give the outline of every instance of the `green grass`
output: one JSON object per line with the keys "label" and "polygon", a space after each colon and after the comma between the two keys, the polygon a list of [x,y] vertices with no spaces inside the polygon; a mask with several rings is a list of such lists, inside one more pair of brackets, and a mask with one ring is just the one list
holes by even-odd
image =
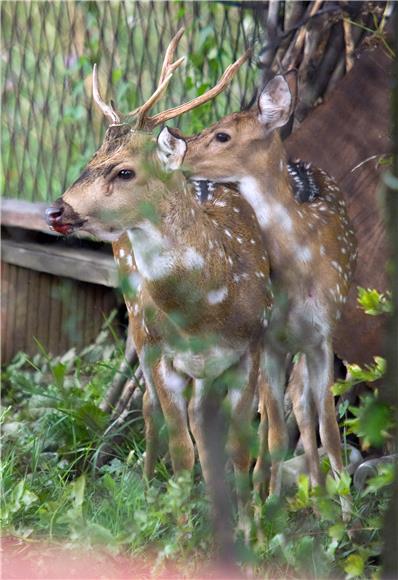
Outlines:
{"label": "green grass", "polygon": [[[3,372],[2,443],[2,533],[23,538],[68,542],[69,546],[90,549],[100,546],[111,554],[127,553],[147,560],[153,570],[160,571],[169,560],[180,567],[181,574],[189,576],[213,554],[213,544],[208,517],[208,506],[202,481],[198,470],[192,486],[190,477],[173,478],[167,461],[159,461],[154,480],[148,484],[143,480],[144,440],[140,412],[134,419],[128,441],[119,447],[111,463],[94,472],[92,460],[94,452],[104,440],[103,433],[108,421],[107,415],[98,409],[98,405],[118,366],[123,352],[108,331],[103,331],[96,343],[78,354],[73,351],[54,359],[41,352],[31,359],[20,353]],[[258,528],[254,529],[250,548],[244,548],[238,537],[240,559],[270,577],[377,577],[380,561],[382,516],[387,504],[392,473],[385,469],[364,493],[354,495],[354,524],[343,524],[340,516],[339,493],[346,493],[349,482],[327,479],[327,492],[310,491],[306,477],[300,478],[296,494],[279,502],[271,498],[265,503],[259,503],[261,518]],[[320,516],[313,514],[314,505]]]}

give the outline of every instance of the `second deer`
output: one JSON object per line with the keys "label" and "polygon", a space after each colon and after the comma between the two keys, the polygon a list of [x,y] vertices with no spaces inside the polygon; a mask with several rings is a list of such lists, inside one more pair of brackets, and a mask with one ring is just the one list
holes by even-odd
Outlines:
{"label": "second deer", "polygon": [[[167,143],[167,155],[176,167],[183,165],[193,178],[236,183],[241,195],[253,207],[262,231],[264,246],[269,254],[275,300],[263,354],[262,366],[270,385],[263,399],[262,417],[269,415],[270,425],[268,441],[273,463],[271,474],[271,492],[280,493],[280,460],[288,444],[283,405],[287,355],[304,355],[295,373],[296,383],[292,390],[294,410],[298,423],[313,485],[321,483],[316,437],[316,423],[318,419],[321,442],[327,451],[333,472],[340,475],[343,470],[340,436],[331,389],[333,381],[333,359],[332,338],[334,329],[346,299],[356,262],[356,239],[348,219],[344,199],[335,182],[325,172],[302,163],[288,164],[278,130],[287,123],[294,106],[296,90],[296,78],[293,72],[284,76],[278,75],[267,84],[259,96],[257,107],[250,111],[229,115],[198,135],[185,139],[188,152],[180,156],[182,136],[165,128],[161,142]],[[349,502],[342,501],[343,515],[349,517]],[[259,457],[257,472],[264,473],[263,457]],[[266,448],[265,429],[261,429],[262,449]]]}

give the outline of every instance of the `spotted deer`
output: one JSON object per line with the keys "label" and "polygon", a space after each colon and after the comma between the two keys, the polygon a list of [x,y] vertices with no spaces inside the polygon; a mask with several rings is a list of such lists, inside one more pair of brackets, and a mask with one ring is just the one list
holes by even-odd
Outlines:
{"label": "spotted deer", "polygon": [[[224,526],[230,512],[227,487],[224,478],[224,400],[226,394],[230,409],[229,448],[237,476],[247,483],[250,457],[246,443],[257,383],[260,351],[271,301],[268,257],[261,241],[261,232],[252,208],[234,188],[219,184],[205,203],[197,199],[194,186],[187,181],[181,171],[166,171],[151,131],[157,125],[211,99],[223,89],[246,57],[241,58],[227,69],[219,83],[203,95],[186,104],[150,117],[148,113],[165,89],[181,59],[173,63],[175,47],[183,31],[179,31],[167,50],[157,89],[147,102],[123,120],[113,106],[105,104],[99,94],[96,67],[93,74],[93,98],[110,121],[103,143],[78,179],[47,211],[47,222],[54,230],[66,234],[82,229],[113,242],[119,266],[134,290],[135,297],[125,297],[135,344],[147,386],[144,401],[146,440],[145,474],[152,477],[157,450],[158,428],[155,418],[159,404],[168,427],[170,452],[174,473],[193,469],[194,459],[193,435],[204,475],[213,503],[213,514],[222,552],[231,553],[232,539]],[[240,501],[247,501],[246,485]]]}
{"label": "spotted deer", "polygon": [[[316,437],[316,410],[321,441],[327,451],[333,472],[340,475],[343,469],[340,438],[333,399],[330,389],[333,379],[333,358],[332,341],[333,331],[346,299],[356,262],[356,238],[348,219],[343,196],[333,179],[321,170],[301,162],[288,163],[278,131],[288,121],[294,106],[296,91],[296,76],[293,71],[284,76],[279,75],[270,80],[259,96],[257,107],[249,111],[229,115],[200,134],[185,139],[178,133],[165,127],[159,141],[167,144],[167,154],[175,166],[183,166],[193,178],[236,183],[242,197],[252,206],[263,234],[263,242],[270,259],[271,277],[275,298],[261,364],[271,386],[262,396],[262,422],[269,415],[268,443],[272,461],[270,492],[280,493],[280,459],[287,444],[287,432],[284,420],[283,399],[286,373],[287,355],[303,354],[302,359],[295,370],[292,391],[293,405],[308,463],[311,481],[315,485],[321,483]],[[262,452],[256,466],[257,477],[264,476],[264,456]],[[261,438],[260,449],[267,450],[266,430],[263,422],[260,428]],[[342,501],[343,513],[348,518],[349,503]],[[181,140],[188,145],[186,152],[181,146]]]}

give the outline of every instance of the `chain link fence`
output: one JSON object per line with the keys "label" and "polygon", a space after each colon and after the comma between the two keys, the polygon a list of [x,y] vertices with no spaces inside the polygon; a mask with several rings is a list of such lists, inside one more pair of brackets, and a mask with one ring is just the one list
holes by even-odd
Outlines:
{"label": "chain link fence", "polygon": [[[44,201],[56,198],[77,176],[99,144],[105,127],[104,119],[93,106],[91,92],[92,65],[96,62],[99,67],[100,83],[105,99],[114,98],[120,111],[132,110],[146,99],[155,87],[165,49],[172,36],[180,26],[185,26],[186,32],[180,44],[178,55],[187,55],[187,62],[175,75],[167,94],[160,104],[162,108],[174,106],[203,92],[218,79],[224,69],[262,36],[262,15],[267,3],[203,2],[9,2],[1,2],[2,149],[3,173],[2,189],[5,196],[32,201]],[[254,66],[244,66],[225,94],[178,120],[183,130],[196,131],[232,110],[237,110],[252,97],[259,72]]]}

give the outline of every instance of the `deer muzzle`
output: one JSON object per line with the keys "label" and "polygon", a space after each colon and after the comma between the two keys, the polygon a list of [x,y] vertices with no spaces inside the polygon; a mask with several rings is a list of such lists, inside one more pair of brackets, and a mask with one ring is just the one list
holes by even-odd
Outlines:
{"label": "deer muzzle", "polygon": [[45,210],[45,219],[50,229],[64,235],[70,235],[73,231],[82,227],[85,221],[81,219],[79,215],[73,210],[71,206],[63,201],[61,197]]}

